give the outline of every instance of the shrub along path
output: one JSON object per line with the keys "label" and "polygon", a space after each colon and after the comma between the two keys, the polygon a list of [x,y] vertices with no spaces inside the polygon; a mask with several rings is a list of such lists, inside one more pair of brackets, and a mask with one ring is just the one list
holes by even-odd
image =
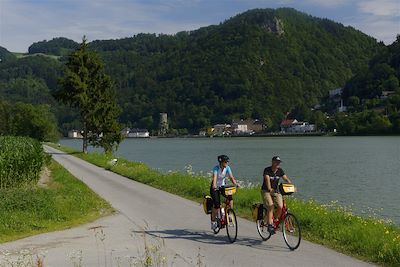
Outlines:
{"label": "shrub along path", "polygon": [[[149,235],[162,237],[165,241],[166,252],[168,261],[173,262],[176,256],[185,259],[188,264],[196,257],[198,250],[202,256],[201,261],[208,266],[267,266],[368,266],[368,264],[313,243],[303,241],[299,249],[293,252],[289,251],[285,245],[281,234],[274,235],[267,243],[261,242],[253,223],[243,219],[239,219],[239,231],[237,243],[227,244],[225,231],[216,236],[210,233],[209,225],[209,217],[203,214],[201,207],[196,203],[180,197],[131,180],[117,174],[110,172],[70,155],[51,148],[45,148],[53,153],[53,157],[76,177],[82,180],[91,188],[106,200],[130,221],[130,225],[133,233],[137,232],[138,227],[143,226]],[[52,265],[62,264],[65,258],[52,258],[52,251],[63,247],[62,234],[54,237],[55,242],[49,250],[45,260]],[[7,250],[7,246],[15,248],[21,244],[17,242],[7,245],[2,248]],[[117,223],[108,227],[127,231]],[[40,247],[40,236],[35,239],[35,245]],[[95,245],[91,248],[86,247],[85,250],[96,249]],[[88,264],[84,266],[97,266]],[[48,240],[42,244],[45,246]],[[82,249],[77,246],[77,250]],[[97,259],[92,259],[94,263]],[[113,244],[117,247],[118,243]],[[132,250],[137,249],[133,246]]]}

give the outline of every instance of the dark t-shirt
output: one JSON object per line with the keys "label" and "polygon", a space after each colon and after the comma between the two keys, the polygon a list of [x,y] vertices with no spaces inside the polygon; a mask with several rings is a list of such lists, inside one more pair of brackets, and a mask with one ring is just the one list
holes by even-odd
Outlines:
{"label": "dark t-shirt", "polygon": [[263,174],[263,181],[262,190],[267,190],[267,185],[264,178],[266,174],[267,175],[270,177],[271,188],[275,190],[277,190],[279,179],[285,175],[285,173],[282,168],[278,168],[275,174],[272,170],[272,166],[265,168]]}

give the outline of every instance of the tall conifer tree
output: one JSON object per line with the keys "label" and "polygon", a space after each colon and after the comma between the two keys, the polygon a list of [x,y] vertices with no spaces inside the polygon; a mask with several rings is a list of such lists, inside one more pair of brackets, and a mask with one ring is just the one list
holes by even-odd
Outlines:
{"label": "tall conifer tree", "polygon": [[118,121],[118,117],[120,113],[120,108],[116,102],[116,98],[111,79],[104,71],[104,66],[98,55],[93,51],[89,49],[86,38],[84,37],[80,47],[69,56],[66,66],[64,76],[60,81],[61,88],[56,97],[61,101],[79,110],[81,120],[83,127],[82,131],[83,141],[83,152],[87,153],[88,144],[99,147],[103,147],[106,153],[111,153],[118,146],[122,139],[120,131],[121,127]]}

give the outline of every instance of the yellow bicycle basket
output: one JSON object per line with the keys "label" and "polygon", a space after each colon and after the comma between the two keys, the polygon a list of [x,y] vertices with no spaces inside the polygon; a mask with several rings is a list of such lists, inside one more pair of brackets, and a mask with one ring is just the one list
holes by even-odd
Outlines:
{"label": "yellow bicycle basket", "polygon": [[295,186],[292,184],[281,184],[279,185],[280,193],[283,195],[290,195],[297,191],[296,190]]}
{"label": "yellow bicycle basket", "polygon": [[226,187],[225,189],[224,187],[224,192],[226,196],[234,195],[236,192],[236,187]]}

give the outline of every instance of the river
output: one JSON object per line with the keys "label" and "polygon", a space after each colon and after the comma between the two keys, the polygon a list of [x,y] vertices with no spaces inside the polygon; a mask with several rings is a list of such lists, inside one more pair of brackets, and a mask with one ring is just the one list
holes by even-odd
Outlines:
{"label": "river", "polygon": [[[391,220],[400,226],[400,137],[278,137],[260,138],[252,137],[250,138],[172,138],[128,139],[124,140],[116,154],[130,160],[144,162],[152,167],[165,172],[171,170],[185,171],[185,167],[191,166],[194,172],[208,174],[216,162],[216,157],[220,154],[227,154],[231,159],[231,167],[235,176],[240,180],[252,183],[261,183],[263,170],[270,162],[272,156],[279,155],[283,161],[281,166],[298,188],[297,197],[303,199],[313,199],[319,202],[324,203],[337,200],[340,205],[351,207],[356,214],[370,215],[375,213],[380,217]],[[81,140],[62,139],[60,143],[77,149],[81,149]]]}

